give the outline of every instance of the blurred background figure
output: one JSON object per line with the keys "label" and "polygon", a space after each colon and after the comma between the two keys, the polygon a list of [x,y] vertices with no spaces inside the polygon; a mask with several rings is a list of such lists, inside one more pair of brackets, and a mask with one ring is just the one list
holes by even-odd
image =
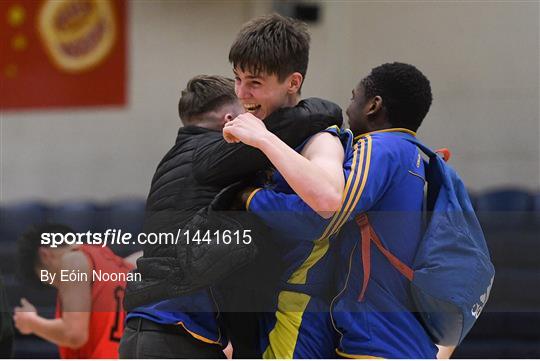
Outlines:
{"label": "blurred background figure", "polygon": [[[13,319],[17,330],[23,334],[34,334],[58,345],[61,358],[118,358],[118,345],[123,332],[124,313],[122,303],[125,286],[125,281],[105,281],[92,276],[94,272],[109,274],[112,279],[130,271],[134,266],[114,254],[107,247],[84,245],[61,245],[55,248],[41,243],[43,233],[62,235],[73,234],[73,229],[62,225],[46,224],[31,229],[18,240],[18,261],[24,281],[28,283],[45,283],[57,289],[58,293],[55,319],[49,319],[39,316],[36,309],[26,298],[21,298],[20,306],[15,307]],[[64,273],[75,277],[62,279]],[[136,259],[136,255],[132,255],[129,259]]]}

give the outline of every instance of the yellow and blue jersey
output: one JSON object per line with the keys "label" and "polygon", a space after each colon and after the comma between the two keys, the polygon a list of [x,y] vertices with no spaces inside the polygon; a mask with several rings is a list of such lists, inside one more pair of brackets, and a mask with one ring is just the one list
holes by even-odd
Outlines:
{"label": "yellow and blue jersey", "polygon": [[[409,290],[409,281],[402,276],[374,246],[371,250],[371,273],[370,282],[363,301],[358,300],[363,281],[362,255],[360,230],[354,220],[357,215],[367,212],[372,226],[386,248],[405,264],[411,265],[421,238],[423,195],[425,181],[423,162],[417,147],[401,138],[396,132],[413,133],[405,129],[391,129],[365,134],[357,138],[352,152],[349,170],[345,170],[346,178],[342,209],[335,215],[330,224],[338,217],[339,235],[330,238],[337,257],[335,277],[334,288],[335,296],[331,303],[331,323],[336,333],[336,352],[342,357],[432,358],[436,356],[437,349],[412,311],[414,310]],[[281,222],[292,224],[303,236],[321,231],[320,217],[314,212],[295,194],[273,194],[274,208],[300,209],[299,217],[291,217],[290,222],[282,218]]]}
{"label": "yellow and blue jersey", "polygon": [[[339,335],[337,351],[340,356],[356,358],[366,356],[389,358],[436,358],[437,349],[425,330],[414,314],[414,307],[409,288],[409,283],[375,247],[371,247],[371,272],[369,284],[363,302],[358,299],[362,288],[363,276],[361,237],[358,225],[352,220],[342,228],[339,236],[340,251],[337,276],[338,292],[331,305],[332,322]],[[400,137],[396,132],[414,133],[404,129],[390,129],[384,131],[374,132],[358,137],[355,152],[362,163],[361,170],[363,187],[358,190],[352,218],[367,211],[372,226],[386,248],[405,264],[412,265],[422,234],[422,214],[425,181],[424,164],[416,146]]]}
{"label": "yellow and blue jersey", "polygon": [[146,319],[161,324],[176,325],[185,329],[194,338],[206,343],[217,344],[225,346],[228,340],[224,336],[221,331],[219,313],[218,307],[211,289],[209,289],[191,294],[153,303],[145,306],[138,307],[127,314],[127,320],[138,317]]}
{"label": "yellow and blue jersey", "polygon": [[[248,210],[256,214],[275,231],[274,240],[278,245],[285,268],[276,299],[275,312],[264,315],[262,328],[265,332],[262,342],[263,358],[335,358],[335,333],[333,332],[328,311],[332,292],[332,286],[335,261],[335,250],[332,243],[340,227],[346,218],[345,207],[331,219],[324,219],[315,213],[295,195],[279,172],[275,172],[273,178],[272,187],[263,188],[255,191],[248,201]],[[344,176],[348,177],[353,165],[352,133],[335,127],[325,130],[340,137],[345,150],[345,156],[343,166]],[[296,149],[299,153],[305,144]],[[345,202],[349,199],[345,194]],[[311,217],[303,217],[307,213]]]}

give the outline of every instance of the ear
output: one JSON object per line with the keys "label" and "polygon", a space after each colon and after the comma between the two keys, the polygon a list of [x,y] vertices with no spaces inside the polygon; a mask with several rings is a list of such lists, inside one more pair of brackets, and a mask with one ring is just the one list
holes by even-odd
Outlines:
{"label": "ear", "polygon": [[226,113],[221,117],[220,122],[219,121],[221,127],[222,127],[227,123],[233,120],[236,117],[231,113]]}
{"label": "ear", "polygon": [[303,82],[303,76],[299,72],[295,72],[289,76],[288,81],[288,93],[291,94],[295,94],[299,92],[302,84]]}
{"label": "ear", "polygon": [[367,105],[368,108],[366,113],[369,117],[379,112],[382,108],[383,101],[381,97],[377,95],[370,100]]}
{"label": "ear", "polygon": [[40,247],[38,250],[38,254],[40,262],[41,263],[45,265],[46,264],[48,264],[51,257],[51,255],[50,250],[43,247]]}

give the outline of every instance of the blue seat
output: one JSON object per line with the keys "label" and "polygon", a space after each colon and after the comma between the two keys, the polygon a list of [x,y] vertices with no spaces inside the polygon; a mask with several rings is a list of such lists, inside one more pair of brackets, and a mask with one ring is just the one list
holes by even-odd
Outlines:
{"label": "blue seat", "polygon": [[501,339],[495,338],[487,340],[479,340],[466,338],[460,346],[456,350],[452,357],[454,359],[502,359],[506,358],[515,359],[536,359],[540,358],[540,342],[537,340],[531,340],[509,339],[503,338]]}
{"label": "blue seat", "polygon": [[531,209],[532,203],[532,198],[530,193],[521,189],[509,188],[507,189],[502,189],[490,191],[482,194],[478,197],[477,203],[479,210],[496,211],[502,211],[506,212],[511,211],[527,211]]}
{"label": "blue seat", "polygon": [[38,202],[21,202],[7,205],[3,205],[0,209],[0,241],[15,241],[26,231],[32,226],[43,223],[45,220],[47,211],[47,207],[42,203]]}
{"label": "blue seat", "polygon": [[477,200],[478,196],[477,194],[473,192],[468,189],[467,192],[470,198],[472,204],[475,211],[477,210]]}
{"label": "blue seat", "polygon": [[469,334],[466,339],[487,340],[499,338],[530,340],[540,340],[540,316],[540,312],[519,312],[512,310],[501,312],[491,311],[487,308],[481,315]]}
{"label": "blue seat", "polygon": [[58,359],[59,357],[58,347],[57,346],[38,337],[33,335],[28,335],[28,336],[17,333],[14,342],[14,350],[13,357],[16,359]]}
{"label": "blue seat", "polygon": [[0,272],[4,275],[14,275],[14,276],[18,273],[19,269],[19,262],[17,262],[17,242],[7,242],[2,244],[0,248]]}
{"label": "blue seat", "polygon": [[96,228],[96,222],[98,210],[94,203],[82,201],[73,201],[57,205],[51,209],[46,220],[51,223],[59,223],[71,227],[76,232],[86,232],[90,231],[94,232]]}
{"label": "blue seat", "polygon": [[540,354],[540,329],[538,325],[540,314],[540,293],[537,286],[540,281],[540,266],[538,259],[540,248],[538,233],[534,229],[533,214],[532,210],[536,201],[529,192],[516,188],[506,188],[483,193],[478,196],[476,202],[476,210],[486,236],[486,240],[497,272],[489,301],[477,324],[456,351],[454,358],[538,358]]}
{"label": "blue seat", "polygon": [[119,230],[123,233],[129,232],[132,236],[133,243],[128,245],[110,245],[110,248],[117,254],[121,256],[126,256],[143,248],[135,242],[138,234],[142,231],[145,211],[145,200],[141,199],[123,199],[110,202],[110,203],[101,207],[98,217],[98,228],[102,233],[108,229]]}
{"label": "blue seat", "polygon": [[529,192],[518,189],[510,188],[491,191],[478,196],[476,204],[478,216],[483,227],[495,229],[505,228],[510,229],[517,227],[531,228],[531,218],[533,199]]}
{"label": "blue seat", "polygon": [[538,193],[533,196],[533,214],[535,229],[539,231],[540,231],[540,193]]}
{"label": "blue seat", "polygon": [[485,234],[491,257],[497,271],[502,268],[519,269],[523,270],[528,269],[534,270],[540,268],[540,262],[539,258],[540,252],[540,239],[538,230],[521,227],[516,227],[512,229],[497,228],[496,229],[488,228],[485,229]]}
{"label": "blue seat", "polygon": [[145,201],[142,199],[127,199],[123,200],[117,200],[109,203],[101,208],[99,214],[98,227],[101,231],[105,231],[107,229],[117,229],[134,234],[141,232],[144,218],[145,206]]}
{"label": "blue seat", "polygon": [[497,268],[495,278],[489,300],[485,307],[484,312],[531,312],[540,313],[540,289],[538,286],[540,283],[540,268],[534,269]]}

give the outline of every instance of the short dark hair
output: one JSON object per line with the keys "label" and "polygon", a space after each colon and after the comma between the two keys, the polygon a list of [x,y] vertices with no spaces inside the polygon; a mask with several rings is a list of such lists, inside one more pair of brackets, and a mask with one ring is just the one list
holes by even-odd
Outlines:
{"label": "short dark hair", "polygon": [[22,280],[34,285],[41,284],[35,272],[35,267],[40,264],[38,253],[39,248],[42,246],[41,239],[42,233],[55,233],[66,234],[75,232],[70,227],[59,224],[43,224],[30,227],[17,241],[17,247],[19,271],[19,275]]}
{"label": "short dark hair", "polygon": [[195,117],[210,111],[215,110],[225,104],[236,102],[237,98],[234,87],[234,80],[224,77],[215,75],[211,76],[207,75],[198,75],[189,80],[185,89],[181,92],[181,96],[179,101],[178,108],[180,119],[184,122],[189,122]]}
{"label": "short dark hair", "polygon": [[263,72],[270,74],[276,74],[279,80],[283,81],[287,76],[295,72],[300,72],[305,79],[309,60],[310,37],[306,24],[297,20],[276,14],[271,14],[254,19],[245,24],[240,31],[231,47],[229,54],[229,62],[233,64],[233,68],[238,68],[243,71],[247,70],[255,74]]}
{"label": "short dark hair", "polygon": [[419,127],[428,112],[432,102],[432,94],[429,80],[415,66],[408,64],[396,62],[381,65],[372,69],[371,73],[360,82],[364,86],[365,98],[370,99],[378,95],[383,99],[383,105],[386,109],[388,113],[388,119],[393,127],[400,127],[416,131]]}

